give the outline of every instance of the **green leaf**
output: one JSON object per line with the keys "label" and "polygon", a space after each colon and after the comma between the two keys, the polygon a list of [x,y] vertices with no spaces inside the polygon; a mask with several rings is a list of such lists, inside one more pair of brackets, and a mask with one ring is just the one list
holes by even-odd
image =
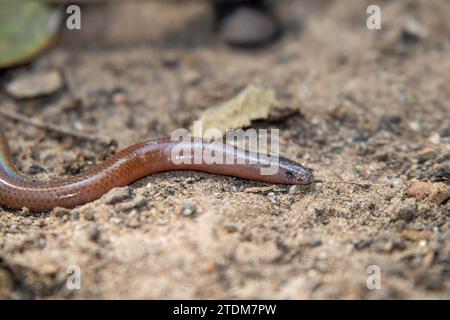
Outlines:
{"label": "green leaf", "polygon": [[0,68],[5,68],[28,62],[50,45],[60,23],[62,15],[60,10],[50,7],[45,1],[39,0],[0,0]]}

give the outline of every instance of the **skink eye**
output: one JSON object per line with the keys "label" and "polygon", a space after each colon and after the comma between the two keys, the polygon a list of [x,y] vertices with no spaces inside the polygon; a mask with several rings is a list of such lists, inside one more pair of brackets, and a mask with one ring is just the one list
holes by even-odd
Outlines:
{"label": "skink eye", "polygon": [[292,172],[288,171],[287,170],[286,175],[289,179],[291,179],[295,176],[294,175]]}

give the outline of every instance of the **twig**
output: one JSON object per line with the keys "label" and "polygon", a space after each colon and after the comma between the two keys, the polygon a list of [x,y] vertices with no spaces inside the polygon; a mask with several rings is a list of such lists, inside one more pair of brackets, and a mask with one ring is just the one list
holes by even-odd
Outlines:
{"label": "twig", "polygon": [[340,184],[346,184],[359,186],[365,188],[369,188],[367,187],[373,186],[373,184],[367,183],[362,183],[346,181],[330,181],[317,179],[313,181],[316,183],[323,183]]}
{"label": "twig", "polygon": [[74,137],[80,139],[102,144],[107,146],[113,144],[114,140],[110,138],[99,136],[92,135],[85,133],[72,130],[68,128],[53,124],[46,123],[39,119],[34,119],[27,117],[23,115],[10,110],[6,110],[0,107],[0,115],[10,119],[28,124],[35,127],[60,133],[61,134]]}
{"label": "twig", "polygon": [[250,187],[245,189],[244,192],[251,193],[259,193],[276,192],[284,192],[288,190],[285,188],[278,188],[275,186],[268,186],[266,187]]}

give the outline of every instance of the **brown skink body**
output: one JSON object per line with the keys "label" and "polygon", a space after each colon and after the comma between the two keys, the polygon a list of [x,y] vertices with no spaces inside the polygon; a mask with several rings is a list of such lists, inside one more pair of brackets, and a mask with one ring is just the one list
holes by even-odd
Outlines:
{"label": "brown skink body", "polygon": [[[26,207],[33,211],[45,211],[57,207],[69,208],[92,201],[99,198],[112,188],[125,186],[145,176],[161,172],[177,170],[190,170],[237,177],[271,183],[290,184],[310,184],[314,179],[310,170],[292,161],[279,157],[276,161],[258,154],[242,150],[225,144],[211,143],[202,140],[180,141],[172,141],[168,139],[153,140],[135,144],[119,152],[108,159],[85,172],[76,176],[53,181],[37,181],[24,176],[17,170],[12,161],[8,145],[4,136],[0,131],[0,204],[12,208],[18,209]],[[233,163],[216,163],[208,164],[204,162],[186,161],[193,158],[195,153],[201,153],[206,151],[211,154],[227,157],[234,159]],[[174,148],[189,150],[188,154],[183,154],[184,163],[177,164],[173,157]],[[279,165],[276,174],[266,175],[261,173],[261,169],[270,165]]]}

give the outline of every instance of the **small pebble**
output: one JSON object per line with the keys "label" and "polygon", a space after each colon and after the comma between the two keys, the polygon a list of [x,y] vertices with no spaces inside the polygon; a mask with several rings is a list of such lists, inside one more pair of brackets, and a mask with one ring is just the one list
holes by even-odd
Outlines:
{"label": "small pebble", "polygon": [[191,216],[195,215],[197,211],[197,207],[194,203],[190,202],[186,202],[186,203],[182,205],[181,211],[181,215],[184,216]]}
{"label": "small pebble", "polygon": [[52,70],[54,71],[44,71],[38,72],[31,74],[27,74],[21,75],[15,78],[9,83],[7,84],[6,89],[7,93],[16,98],[22,99],[26,98],[30,98],[52,94],[58,90],[63,87],[63,81],[61,76],[58,71]]}
{"label": "small pebble", "polygon": [[423,215],[431,211],[431,206],[429,204],[425,203],[420,203],[418,206],[418,212],[422,215]]}
{"label": "small pebble", "polygon": [[450,125],[446,125],[448,126],[446,127],[440,131],[440,137],[445,138],[450,137]]}
{"label": "small pebble", "polygon": [[128,187],[116,188],[115,188],[111,190],[104,196],[104,200],[106,204],[115,204],[123,201],[130,198],[131,191],[129,187],[127,186]]}
{"label": "small pebble", "polygon": [[272,204],[278,204],[278,200],[275,193],[273,192],[269,192],[267,196],[268,196],[269,199]]}
{"label": "small pebble", "polygon": [[251,8],[243,7],[235,11],[223,21],[220,32],[222,37],[230,44],[241,46],[254,46],[264,44],[273,38],[277,32],[277,28],[276,24],[271,17],[264,13]]}
{"label": "small pebble", "polygon": [[410,129],[417,132],[421,130],[421,128],[420,123],[416,122],[410,122],[409,125]]}
{"label": "small pebble", "polygon": [[95,213],[91,210],[86,210],[83,214],[83,218],[88,221],[92,221],[95,220]]}
{"label": "small pebble", "polygon": [[408,195],[415,198],[419,201],[425,200],[431,203],[434,203],[439,205],[447,201],[450,197],[450,185],[443,183],[436,183],[422,182],[420,181],[412,183],[408,191]]}
{"label": "small pebble", "polygon": [[67,216],[70,212],[70,210],[65,208],[59,207],[55,207],[53,210],[53,212],[54,216],[60,218],[64,216]]}
{"label": "small pebble", "polygon": [[289,189],[288,193],[290,194],[294,194],[297,193],[298,189],[299,189],[297,185],[292,185]]}
{"label": "small pebble", "polygon": [[319,235],[315,235],[310,239],[309,244],[309,245],[314,247],[316,246],[320,246],[322,243],[321,237]]}
{"label": "small pebble", "polygon": [[79,212],[76,210],[71,210],[70,213],[70,218],[72,221],[79,220],[80,216]]}
{"label": "small pebble", "polygon": [[435,157],[435,151],[432,149],[426,149],[422,151],[418,154],[418,159],[420,163],[422,163],[426,161]]}
{"label": "small pebble", "polygon": [[408,191],[408,195],[415,198],[416,200],[420,201],[426,199],[430,192],[430,184],[426,182],[418,181],[413,183],[412,183]]}
{"label": "small pebble", "polygon": [[401,35],[402,40],[406,43],[415,43],[427,37],[429,33],[427,29],[424,25],[420,24],[416,19],[410,19],[404,24],[403,29]]}
{"label": "small pebble", "polygon": [[123,203],[120,204],[117,209],[120,211],[128,211],[128,210],[140,208],[146,205],[147,203],[147,199],[141,195],[136,195],[131,201]]}
{"label": "small pebble", "polygon": [[416,212],[417,205],[416,204],[416,199],[414,198],[407,198],[406,200],[402,201],[395,206],[394,211],[396,219],[407,221],[411,221],[414,217]]}
{"label": "small pebble", "polygon": [[237,223],[229,222],[223,225],[226,231],[230,233],[238,232],[238,231],[240,232],[244,229],[243,225]]}
{"label": "small pebble", "polygon": [[397,178],[392,178],[388,180],[388,185],[394,188],[396,188],[400,187],[401,183],[401,179]]}
{"label": "small pebble", "polygon": [[133,199],[131,203],[132,203],[134,209],[135,208],[140,208],[146,205],[147,204],[147,200],[144,196],[140,195],[136,195]]}
{"label": "small pebble", "polygon": [[100,230],[96,227],[98,226],[91,226],[87,231],[87,235],[90,240],[96,242],[100,239]]}
{"label": "small pebble", "polygon": [[440,144],[440,135],[437,133],[434,134],[429,138],[430,142],[437,145],[438,144]]}

